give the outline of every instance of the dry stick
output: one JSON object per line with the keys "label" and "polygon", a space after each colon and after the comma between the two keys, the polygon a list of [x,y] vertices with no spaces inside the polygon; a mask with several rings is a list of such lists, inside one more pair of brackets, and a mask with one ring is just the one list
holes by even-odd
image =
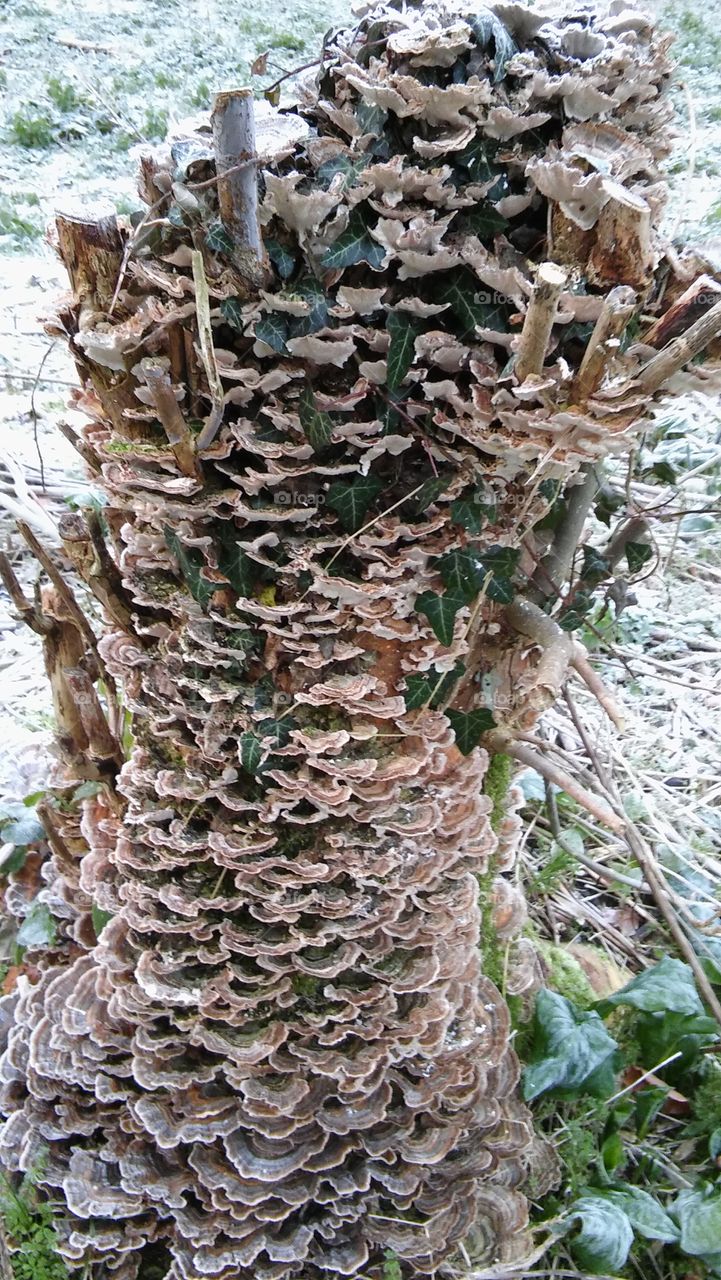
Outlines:
{"label": "dry stick", "polygon": [[132,602],[123,585],[120,572],[108,553],[97,516],[90,512],[87,519],[81,513],[67,513],[60,517],[59,532],[66,553],[73,566],[111,618],[121,629],[143,644],[145,638],[136,636],[132,621],[133,613]]}
{"label": "dry stick", "polygon": [[579,471],[583,478],[582,483],[569,487],[566,513],[554,536],[551,547],[538,564],[530,581],[527,598],[538,605],[551,594],[542,584],[543,580],[551,584],[556,591],[560,592],[560,586],[567,577],[580,541],[589,510],[600,486],[600,473],[597,465],[588,463]]}
{"label": "dry stick", "polygon": [[211,120],[216,163],[219,212],[223,227],[233,242],[233,260],[243,279],[254,291],[263,286],[267,276],[266,260],[258,213],[258,186],[255,165],[250,163],[257,158],[252,89],[240,89],[221,93],[215,97]]}
{"label": "dry stick", "polygon": [[685,334],[674,339],[642,368],[630,384],[629,389],[639,390],[648,395],[653,394],[676,372],[701,352],[721,331],[721,301],[693,324]]}
{"label": "dry stick", "polygon": [[622,710],[612,694],[589,661],[586,649],[578,640],[573,642],[570,664],[595,698],[619,732],[623,732],[625,728],[625,720]]}
{"label": "dry stick", "polygon": [[68,688],[72,696],[88,740],[88,753],[91,759],[100,763],[111,762],[119,768],[123,762],[123,754],[119,744],[110,729],[94,685],[87,673],[80,668],[65,668],[63,674]]}
{"label": "dry stick", "polygon": [[52,623],[45,619],[40,611],[27,598],[14,572],[8,557],[5,552],[0,552],[0,579],[3,583],[13,604],[24,622],[39,635],[46,635],[53,629]]}
{"label": "dry stick", "polygon": [[180,408],[168,373],[159,363],[151,358],[144,358],[140,363],[140,369],[149,391],[153,406],[164,429],[179,468],[183,475],[196,479],[200,479],[200,470],[196,452],[196,442]]}
{"label": "dry stick", "polygon": [[112,676],[108,671],[98,652],[96,636],[67,584],[52,558],[26,523],[18,520],[18,530],[50,579],[68,611],[68,616],[77,628],[91,651],[104,680],[109,693],[115,693],[116,685]]}
{"label": "dry stick", "polygon": [[66,421],[60,421],[57,425],[59,430],[70,443],[86,464],[92,474],[97,475],[101,474],[101,465],[97,456],[92,448],[73,429]]}
{"label": "dry stick", "polygon": [[546,262],[539,265],[534,290],[529,303],[519,341],[514,371],[520,384],[528,377],[541,375],[560,295],[567,279],[566,271],[554,263]]}
{"label": "dry stick", "polygon": [[621,833],[624,829],[624,820],[605,799],[589,791],[569,774],[558,766],[547,756],[523,743],[506,739],[502,732],[487,735],[493,750],[509,755],[527,767],[534,769],[539,775],[565,792],[613,832]]}
{"label": "dry stick", "polygon": [[561,830],[556,797],[547,779],[544,783],[546,806],[552,833],[555,841],[562,850],[605,882],[612,887],[620,883],[637,891],[640,887],[639,883],[629,876],[606,867],[601,863],[582,852],[572,848],[565,840]]}
{"label": "dry stick", "polygon": [[210,313],[210,298],[202,253],[197,250],[192,250],[192,266],[195,289],[195,299],[200,351],[207,378],[212,405],[210,413],[198,437],[194,442],[194,448],[200,451],[208,447],[212,442],[221,426],[225,404],[223,388],[216,362]]}
{"label": "dry stick", "polygon": [[618,337],[633,313],[636,302],[636,295],[629,286],[617,286],[611,290],[605,299],[572,386],[571,397],[573,402],[583,404],[599,385],[609,354],[607,343]]}

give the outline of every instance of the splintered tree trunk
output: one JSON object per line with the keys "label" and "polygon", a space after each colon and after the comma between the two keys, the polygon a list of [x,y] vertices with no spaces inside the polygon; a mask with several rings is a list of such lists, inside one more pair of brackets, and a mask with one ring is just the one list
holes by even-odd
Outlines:
{"label": "splintered tree trunk", "polygon": [[[549,39],[535,38],[545,19],[525,9],[453,21],[431,0],[406,14],[381,8],[329,43],[301,113],[260,114],[255,131],[247,91],[220,95],[211,128],[142,163],[146,219],[134,229],[61,220],[58,241],[75,290],[60,316],[81,376],[76,402],[90,417],[80,446],[106,496],[102,519],[63,521],[64,549],[106,612],[98,653],[132,719],[115,804],[86,803],[81,887],[109,917],[96,946],[43,961],[37,986],[24,985],[5,1063],[3,1162],[21,1170],[47,1145],[41,1179],[65,1200],[61,1250],[83,1275],[132,1280],[150,1259],[173,1280],[316,1280],[344,1275],[379,1280],[389,1249],[407,1276],[431,1274],[463,1238],[476,1259],[517,1259],[526,1249],[523,1183],[533,1167],[537,1194],[552,1175],[519,1097],[506,994],[528,992],[536,978],[520,897],[509,881],[519,826],[508,761],[539,762],[525,735],[574,665],[595,684],[558,602],[604,455],[621,450],[642,424],[650,391],[719,325],[712,307],[684,347],[660,352],[645,372],[618,346],[622,328],[650,304],[659,195],[655,162],[667,152],[664,45],[638,17],[554,18]],[[117,736],[103,737],[94,671],[75,652],[58,660],[102,787],[113,793]],[[547,557],[534,527],[564,493],[570,522]]]}

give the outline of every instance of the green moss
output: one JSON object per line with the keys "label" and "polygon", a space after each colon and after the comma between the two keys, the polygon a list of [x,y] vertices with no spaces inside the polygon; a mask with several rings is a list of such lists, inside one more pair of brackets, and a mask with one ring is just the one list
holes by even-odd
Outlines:
{"label": "green moss", "polygon": [[534,944],[548,967],[547,985],[582,1009],[588,1009],[596,1002],[596,995],[582,967],[577,960],[562,947],[538,938]]}
{"label": "green moss", "polygon": [[500,753],[491,755],[483,786],[484,793],[492,800],[491,825],[494,832],[498,831],[506,810],[506,801],[512,774],[512,762],[510,757]]}
{"label": "green moss", "polygon": [[58,1243],[53,1224],[52,1209],[48,1203],[40,1199],[34,1181],[36,1174],[29,1173],[23,1178],[19,1185],[14,1187],[4,1175],[0,1183],[0,1212],[10,1247],[12,1273],[15,1280],[67,1280],[68,1272],[58,1253]]}

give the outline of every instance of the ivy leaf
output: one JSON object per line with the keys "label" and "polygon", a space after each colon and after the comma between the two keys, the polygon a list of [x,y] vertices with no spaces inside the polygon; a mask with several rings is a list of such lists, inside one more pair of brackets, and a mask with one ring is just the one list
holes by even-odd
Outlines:
{"label": "ivy leaf", "polygon": [[211,223],[206,234],[206,246],[214,253],[219,253],[228,256],[232,255],[234,250],[234,244],[232,239],[224,227],[220,219],[217,219]]}
{"label": "ivy leaf", "polygon": [[314,396],[311,386],[306,384],[301,392],[299,403],[299,415],[301,426],[307,439],[315,453],[321,453],[331,442],[333,427],[333,423],[329,415],[316,409]]}
{"label": "ivy leaf", "polygon": [[35,898],[18,930],[17,939],[18,945],[27,948],[51,946],[55,943],[57,935],[55,920],[48,906],[44,903]]}
{"label": "ivy leaf", "polygon": [[515,592],[511,579],[516,569],[520,555],[520,550],[505,546],[496,545],[485,550],[478,561],[481,584],[485,583],[485,593],[490,600],[500,603],[507,604],[513,600]]}
{"label": "ivy leaf", "polygon": [[610,1273],[617,1274],[624,1265],[634,1239],[633,1230],[627,1215],[619,1206],[594,1195],[587,1195],[577,1200],[572,1206],[567,1220],[569,1225],[580,1222],[581,1231],[568,1239],[575,1260],[591,1274]]}
{"label": "ivy leaf", "polygon": [[678,1222],[681,1230],[680,1247],[686,1253],[695,1257],[719,1256],[721,1245],[721,1193],[717,1188],[714,1192],[686,1190],[680,1192],[671,1206],[671,1211]]}
{"label": "ivy leaf", "polygon": [[705,1013],[690,966],[672,957],[664,956],[662,960],[650,968],[643,971],[631,980],[624,988],[603,1000],[598,1007],[603,1014],[618,1006],[628,1006],[644,1012],[677,1013],[689,1015]]}
{"label": "ivy leaf", "polygon": [[286,345],[286,341],[289,335],[289,329],[287,317],[277,312],[270,312],[259,319],[255,325],[254,334],[257,339],[262,341],[279,354],[288,354]]}
{"label": "ivy leaf", "polygon": [[243,321],[242,304],[240,298],[227,298],[220,302],[220,311],[223,318],[232,328],[242,332],[244,326]]}
{"label": "ivy leaf", "polygon": [[99,938],[106,924],[113,918],[113,914],[99,907],[99,906],[93,902],[91,910],[93,929],[97,940]]}
{"label": "ivy leaf", "polygon": [[447,593],[441,596],[429,591],[416,598],[415,605],[416,610],[426,616],[438,640],[445,646],[450,646],[453,640],[455,618],[458,611],[466,602],[463,598]]}
{"label": "ivy leaf", "polygon": [[404,696],[407,710],[409,711],[421,708],[427,705],[434,709],[443,704],[465,671],[465,665],[458,661],[450,671],[441,674],[433,670],[426,674],[406,675],[406,692]]}
{"label": "ivy leaf", "polygon": [[653,556],[653,548],[647,544],[635,542],[627,542],[624,549],[630,573],[634,574],[640,571],[643,567]]}
{"label": "ivy leaf", "polygon": [[415,352],[414,344],[418,329],[405,312],[390,312],[387,317],[386,326],[390,339],[387,361],[387,386],[390,391],[396,391],[402,383],[412,363]]}
{"label": "ivy leaf", "polygon": [[499,145],[496,141],[487,139],[480,131],[473,140],[456,156],[456,162],[468,170],[468,180],[473,183],[485,183],[502,172],[500,168],[495,162],[495,156]]}
{"label": "ivy leaf", "polygon": [[328,322],[328,297],[319,282],[312,276],[306,275],[294,284],[293,294],[310,304],[310,310],[307,315],[289,318],[289,337],[305,336],[325,327]]}
{"label": "ivy leaf", "polygon": [[468,21],[480,47],[485,49],[492,40],[494,45],[494,60],[495,68],[493,78],[493,83],[498,84],[504,79],[506,72],[506,63],[518,52],[518,48],[508,30],[495,13],[488,9],[481,7]]}
{"label": "ivy leaf", "polygon": [[361,127],[363,134],[372,134],[379,138],[382,133],[388,114],[384,108],[361,100],[356,107],[356,117]]}
{"label": "ivy leaf", "polygon": [[481,240],[491,238],[508,226],[508,220],[486,199],[474,208],[463,215],[463,229],[478,236]]}
{"label": "ivy leaf", "polygon": [[17,818],[6,823],[0,822],[0,837],[3,843],[10,843],[17,847],[25,847],[36,843],[45,838],[45,831],[42,824],[35,814],[26,812]]}
{"label": "ivy leaf", "polygon": [[351,215],[346,229],[325,252],[321,259],[321,266],[330,269],[341,269],[365,262],[373,269],[378,270],[382,267],[385,260],[385,249],[369,235],[369,225],[366,216],[360,207],[356,207]]}
{"label": "ivy leaf", "polygon": [[342,181],[339,188],[344,191],[353,186],[358,176],[366,166],[367,162],[364,156],[359,159],[354,160],[348,155],[341,153],[323,162],[317,169],[317,177],[325,188],[329,187],[333,179],[338,175],[342,175]]}
{"label": "ivy leaf", "polygon": [[496,521],[497,512],[496,503],[492,496],[487,495],[481,486],[477,486],[471,493],[469,497],[455,500],[451,505],[451,517],[454,523],[459,525],[474,535],[479,534],[487,520],[492,523]]}
{"label": "ivy leaf", "polygon": [[679,1231],[672,1220],[653,1196],[641,1188],[630,1185],[621,1188],[594,1190],[593,1194],[594,1198],[601,1198],[615,1205],[625,1213],[634,1229],[645,1238],[670,1243],[679,1240]]}
{"label": "ivy leaf", "polygon": [[671,484],[675,484],[677,479],[677,473],[673,466],[666,460],[660,460],[653,462],[648,473],[665,483]]}
{"label": "ivy leaf", "polygon": [[367,511],[382,489],[382,481],[370,476],[360,476],[350,483],[336,482],[329,487],[327,495],[327,503],[336,513],[347,532],[354,533],[363,525]]}
{"label": "ivy leaf", "polygon": [[290,734],[295,725],[294,720],[288,716],[281,718],[269,718],[260,722],[257,727],[259,736],[264,748],[275,750],[285,747],[290,740]]}
{"label": "ivy leaf", "polygon": [[478,708],[469,712],[454,710],[448,710],[446,714],[455,733],[456,745],[463,755],[468,755],[477,746],[482,734],[496,725],[492,712],[487,708]]}
{"label": "ivy leaf", "polygon": [[253,731],[245,731],[239,737],[239,757],[242,768],[253,775],[258,772],[265,753],[263,746],[259,737]]}
{"label": "ivy leaf", "polygon": [[164,535],[167,546],[178,563],[181,575],[193,596],[202,608],[206,608],[218,588],[217,584],[210,581],[202,575],[206,563],[201,552],[196,548],[186,547],[180,540],[170,526],[164,526]]}
{"label": "ivy leaf", "polygon": [[588,593],[579,591],[574,595],[573,602],[559,614],[557,621],[562,630],[571,632],[582,626],[587,616],[593,607],[593,597]]}
{"label": "ivy leaf", "polygon": [[227,522],[222,523],[219,543],[216,549],[219,570],[223,573],[239,596],[247,598],[253,594],[253,587],[257,573],[254,563],[239,544],[231,529],[227,527]]}
{"label": "ivy leaf", "polygon": [[413,498],[408,500],[415,515],[422,515],[448,487],[450,480],[442,477],[432,477],[425,481]]}
{"label": "ivy leaf", "polygon": [[609,562],[603,557],[597,549],[587,544],[582,547],[583,555],[583,562],[579,578],[591,586],[595,586],[608,577],[610,570]]}
{"label": "ivy leaf", "polygon": [[473,334],[477,326],[502,331],[507,330],[503,308],[489,302],[478,279],[466,268],[446,273],[445,278],[435,296],[436,301],[449,304],[454,316],[461,326],[461,336]]}
{"label": "ivy leaf", "polygon": [[560,994],[543,988],[537,998],[534,1017],[532,1054],[524,1075],[523,1093],[527,1102],[551,1090],[561,1090],[575,1094],[582,1091],[604,1096],[610,1076],[610,1087],[613,1088],[612,1067],[617,1047],[615,1040],[609,1035],[598,1013],[582,1011]]}
{"label": "ivy leaf", "polygon": [[264,245],[269,257],[283,280],[288,279],[294,272],[296,263],[295,256],[281,243],[275,239],[271,238],[264,241]]}
{"label": "ivy leaf", "polygon": [[437,559],[436,565],[445,586],[451,594],[458,597],[467,603],[473,600],[480,590],[482,580],[479,576],[478,563],[477,557],[469,550],[454,550]]}

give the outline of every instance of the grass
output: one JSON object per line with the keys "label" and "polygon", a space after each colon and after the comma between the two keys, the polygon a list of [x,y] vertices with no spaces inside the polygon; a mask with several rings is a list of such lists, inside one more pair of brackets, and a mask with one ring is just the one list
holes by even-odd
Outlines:
{"label": "grass", "polygon": [[10,118],[7,131],[9,141],[21,147],[29,149],[47,149],[57,143],[58,133],[57,121],[48,110],[27,104],[18,109]]}
{"label": "grass", "polygon": [[0,237],[8,237],[13,247],[22,247],[37,240],[42,236],[44,229],[43,223],[38,217],[30,215],[26,212],[28,206],[33,207],[39,205],[38,197],[32,193],[20,197],[12,194],[0,197]]}

